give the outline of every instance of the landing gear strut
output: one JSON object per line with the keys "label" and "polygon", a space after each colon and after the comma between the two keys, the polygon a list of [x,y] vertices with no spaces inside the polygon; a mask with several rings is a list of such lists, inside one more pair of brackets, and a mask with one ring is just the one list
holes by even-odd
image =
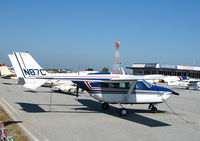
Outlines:
{"label": "landing gear strut", "polygon": [[155,104],[150,104],[148,108],[148,110],[149,108],[151,113],[156,113],[157,111],[157,107],[156,109]]}
{"label": "landing gear strut", "polygon": [[109,104],[107,103],[103,103],[102,106],[103,111],[104,110],[108,110],[109,108]]}

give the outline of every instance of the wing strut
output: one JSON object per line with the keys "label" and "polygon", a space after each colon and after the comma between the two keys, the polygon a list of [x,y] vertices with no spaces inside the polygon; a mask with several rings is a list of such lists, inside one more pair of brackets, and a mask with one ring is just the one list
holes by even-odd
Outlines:
{"label": "wing strut", "polygon": [[129,96],[132,94],[136,81],[132,81],[131,86],[128,91],[128,92],[125,97],[124,97],[126,102],[128,102]]}
{"label": "wing strut", "polygon": [[136,81],[132,81],[131,87],[129,89],[127,94],[130,95],[133,91]]}

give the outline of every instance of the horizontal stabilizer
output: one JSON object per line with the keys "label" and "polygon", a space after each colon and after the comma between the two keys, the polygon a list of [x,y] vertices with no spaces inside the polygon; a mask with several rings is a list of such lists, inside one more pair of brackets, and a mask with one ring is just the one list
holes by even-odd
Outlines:
{"label": "horizontal stabilizer", "polygon": [[36,89],[45,83],[49,81],[50,80],[42,79],[25,79],[25,84],[23,86],[26,88],[35,90]]}

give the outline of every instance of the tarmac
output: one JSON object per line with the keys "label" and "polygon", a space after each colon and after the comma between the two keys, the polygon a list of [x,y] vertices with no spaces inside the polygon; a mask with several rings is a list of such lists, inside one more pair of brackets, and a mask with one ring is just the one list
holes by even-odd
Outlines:
{"label": "tarmac", "polygon": [[72,94],[52,93],[50,88],[40,88],[36,91],[31,91],[16,84],[16,80],[0,79],[0,104],[12,118],[23,130],[30,140],[37,141],[64,141],[68,140],[73,141],[120,141],[124,140],[145,141],[149,140],[160,141],[189,141],[187,140],[195,141],[199,141],[200,137],[200,91],[195,90],[173,89],[181,95],[179,96],[171,96],[167,103],[157,104],[158,112],[154,114],[149,112],[148,105],[124,105],[124,107],[128,109],[128,115],[124,117],[119,115],[119,105],[110,105],[110,109],[106,111],[102,111],[100,103],[92,98],[86,93],[81,94],[78,99]]}

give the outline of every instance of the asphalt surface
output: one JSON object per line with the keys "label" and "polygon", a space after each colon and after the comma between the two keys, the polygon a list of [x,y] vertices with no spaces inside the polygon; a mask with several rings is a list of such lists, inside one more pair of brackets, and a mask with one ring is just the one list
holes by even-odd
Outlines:
{"label": "asphalt surface", "polygon": [[[30,140],[53,141],[64,141],[68,140],[73,141],[120,141],[125,140],[144,141],[148,140],[161,141],[186,141],[190,140],[195,141],[199,141],[200,137],[200,91],[177,89],[173,89],[182,95],[178,96],[171,96],[167,103],[157,104],[158,113],[154,114],[149,112],[148,105],[124,105],[125,108],[129,109],[129,114],[125,117],[119,115],[119,105],[110,105],[110,109],[106,111],[101,110],[101,103],[95,100],[85,93],[80,96],[78,100],[76,100],[74,95],[55,93],[51,93],[51,88],[39,88],[36,92],[30,91],[16,84],[16,80],[10,80],[0,79],[0,104],[12,117],[14,121],[20,125],[30,139]],[[52,96],[51,106],[50,105],[50,97]]]}

